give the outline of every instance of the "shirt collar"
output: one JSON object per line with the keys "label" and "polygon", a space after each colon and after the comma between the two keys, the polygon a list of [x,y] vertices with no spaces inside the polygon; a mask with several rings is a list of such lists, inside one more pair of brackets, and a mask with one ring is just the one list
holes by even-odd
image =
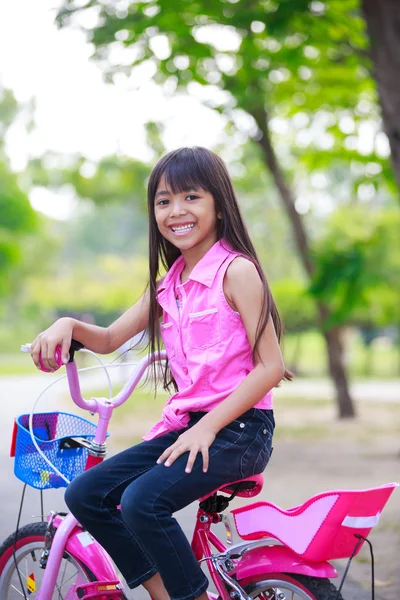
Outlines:
{"label": "shirt collar", "polygon": [[[228,255],[235,252],[225,240],[219,240],[214,244],[195,266],[188,279],[196,281],[210,288],[214,281],[217,271]],[[177,283],[180,283],[176,280],[184,268],[184,257],[180,255],[166,275],[159,289],[158,293],[162,293],[172,280]]]}
{"label": "shirt collar", "polygon": [[234,252],[233,250],[225,240],[219,240],[214,244],[196,265],[189,276],[189,279],[199,282],[208,287],[212,286],[218,270],[228,255]]}
{"label": "shirt collar", "polygon": [[158,294],[162,292],[168,287],[169,283],[175,279],[177,272],[179,276],[183,269],[184,265],[184,259],[181,254],[176,260],[165,276],[163,281],[159,287]]}

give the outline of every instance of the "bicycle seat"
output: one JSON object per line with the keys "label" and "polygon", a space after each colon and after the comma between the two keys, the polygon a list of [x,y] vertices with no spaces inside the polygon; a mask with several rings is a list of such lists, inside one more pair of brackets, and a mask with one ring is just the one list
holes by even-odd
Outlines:
{"label": "bicycle seat", "polygon": [[379,520],[380,514],[393,491],[399,484],[391,483],[379,487],[362,490],[336,490],[318,494],[309,499],[301,505],[285,511],[274,504],[264,501],[258,502],[232,510],[237,532],[243,540],[254,540],[266,537],[272,537],[280,541],[306,560],[315,561],[329,560],[350,557],[357,542],[356,534],[366,537]]}
{"label": "bicycle seat", "polygon": [[258,495],[262,490],[264,479],[262,474],[258,474],[250,477],[223,485],[206,495],[198,499],[199,503],[210,497],[218,491],[231,495],[234,491],[236,496],[249,498]]}

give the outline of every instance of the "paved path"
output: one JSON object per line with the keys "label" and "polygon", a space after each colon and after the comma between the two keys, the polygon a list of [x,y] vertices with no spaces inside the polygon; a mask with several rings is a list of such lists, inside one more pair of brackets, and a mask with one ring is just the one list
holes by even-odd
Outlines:
{"label": "paved path", "polygon": [[[13,476],[13,462],[8,456],[14,416],[29,411],[34,401],[47,384],[56,379],[57,374],[49,375],[37,373],[31,376],[0,377],[0,400],[2,408],[2,417],[0,421],[0,477],[1,503],[2,509],[0,515],[0,539],[4,539],[8,535],[15,530],[20,498],[23,485]],[[67,391],[65,380],[51,389],[44,397],[39,406],[39,411],[48,411],[56,408],[68,411],[72,409],[61,399],[66,397]],[[28,487],[21,522],[26,523],[32,520],[36,521],[40,511],[39,492]],[[63,490],[47,490],[44,495],[45,512],[53,508],[61,511],[65,507],[63,500]],[[179,521],[188,537],[191,536],[196,505],[193,504],[177,514]],[[344,596],[347,600],[369,600],[370,594],[350,583],[346,585]],[[316,383],[307,388],[304,382],[300,382],[300,386],[306,395],[320,395],[320,390],[327,391],[329,386],[323,383]],[[83,392],[95,384],[104,385],[98,375],[86,374],[82,384]],[[380,394],[381,399],[389,398],[393,401],[397,401],[394,386],[388,385],[384,395]],[[142,591],[137,590],[130,597],[136,600],[143,600],[148,596]],[[366,399],[371,399],[372,395],[368,393]],[[379,381],[379,386],[382,393],[382,385]],[[113,451],[111,443],[109,451]],[[296,387],[293,383],[292,392]],[[64,406],[60,407],[61,400]],[[368,388],[362,388],[365,392]],[[73,412],[77,412],[74,407]]]}
{"label": "paved path", "polygon": [[[400,403],[400,377],[399,380],[372,380],[356,381],[350,385],[351,394],[355,402],[366,401],[378,401]],[[303,379],[299,378],[291,382],[284,382],[281,387],[274,390],[274,394],[277,398],[281,394],[285,396],[316,398],[333,400],[335,397],[335,391],[331,380],[325,379]]]}

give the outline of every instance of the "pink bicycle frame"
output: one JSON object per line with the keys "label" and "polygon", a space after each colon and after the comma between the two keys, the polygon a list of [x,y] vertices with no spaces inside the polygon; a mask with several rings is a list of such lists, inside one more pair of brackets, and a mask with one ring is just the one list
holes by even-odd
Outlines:
{"label": "pink bicycle frame", "polygon": [[[41,587],[37,596],[37,600],[51,600],[54,590],[63,555],[65,549],[70,551],[72,555],[86,563],[89,563],[91,569],[99,580],[118,580],[111,558],[96,541],[84,547],[77,536],[82,531],[77,520],[69,513],[65,518],[56,518],[54,523],[57,528],[52,544],[43,578]],[[101,445],[105,443],[108,425],[114,408],[118,407],[127,400],[140,380],[147,367],[154,361],[166,359],[166,351],[144,357],[135,371],[118,394],[113,399],[97,398],[86,400],[82,397],[76,363],[72,361],[66,365],[67,375],[71,396],[75,404],[83,409],[99,415],[99,419],[95,435],[94,442]],[[86,469],[93,465],[93,458],[89,455]]]}

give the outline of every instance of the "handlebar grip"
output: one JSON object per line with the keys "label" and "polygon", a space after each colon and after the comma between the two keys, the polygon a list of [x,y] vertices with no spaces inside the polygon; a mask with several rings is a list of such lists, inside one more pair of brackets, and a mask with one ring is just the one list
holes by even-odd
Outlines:
{"label": "handlebar grip", "polygon": [[[77,341],[72,339],[69,352],[69,358],[68,362],[74,362],[74,353],[84,348],[84,345]],[[55,350],[55,355],[54,357],[59,369],[63,364],[61,353],[61,347],[57,346]],[[41,366],[41,370],[44,372],[49,372],[43,365],[41,356],[40,354],[39,359]]]}
{"label": "handlebar grip", "polygon": [[[55,358],[56,363],[58,366],[56,370],[58,370],[63,364],[61,353],[61,347],[57,346],[55,350],[54,358]],[[42,361],[42,357],[40,352],[39,356],[40,368],[40,370],[46,373],[47,373],[51,372],[47,369],[46,369]]]}
{"label": "handlebar grip", "polygon": [[[68,362],[73,362],[75,352],[76,352],[84,348],[84,345],[76,340],[71,340],[71,343],[69,353],[69,358]],[[56,370],[62,366],[63,364],[61,353],[61,347],[58,345],[55,350],[55,355],[54,357],[58,366]],[[30,352],[31,344],[27,343],[20,346],[20,350],[23,352]],[[44,366],[42,360],[41,355],[39,355],[40,366],[40,370],[47,373],[49,372]]]}

